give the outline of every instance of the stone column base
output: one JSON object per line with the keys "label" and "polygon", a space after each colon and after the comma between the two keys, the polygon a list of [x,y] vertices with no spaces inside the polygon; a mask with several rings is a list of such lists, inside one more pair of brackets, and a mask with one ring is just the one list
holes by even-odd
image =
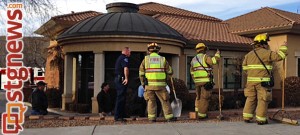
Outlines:
{"label": "stone column base", "polygon": [[67,103],[71,103],[72,101],[72,99],[73,95],[71,94],[62,94],[62,109],[60,110],[66,110],[66,105]]}
{"label": "stone column base", "polygon": [[93,97],[91,98],[92,102],[92,113],[96,113],[94,114],[98,113],[97,114],[99,113],[98,104],[97,97]]}

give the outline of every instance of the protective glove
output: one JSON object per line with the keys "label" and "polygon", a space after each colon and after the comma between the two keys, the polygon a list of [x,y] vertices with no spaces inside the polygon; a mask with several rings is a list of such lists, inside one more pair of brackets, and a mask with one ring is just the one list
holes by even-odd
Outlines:
{"label": "protective glove", "polygon": [[287,43],[285,40],[284,44],[279,47],[279,50],[286,54],[287,54],[287,48],[288,50]]}
{"label": "protective glove", "polygon": [[215,52],[215,57],[216,57],[220,58],[221,56],[220,57],[220,52],[218,48],[216,54]]}

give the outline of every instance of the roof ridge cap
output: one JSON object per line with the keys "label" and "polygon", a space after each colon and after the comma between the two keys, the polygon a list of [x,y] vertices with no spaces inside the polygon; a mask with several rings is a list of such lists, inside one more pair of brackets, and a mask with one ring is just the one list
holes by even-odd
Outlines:
{"label": "roof ridge cap", "polygon": [[59,15],[51,17],[53,18],[62,17],[72,15],[76,15],[89,12],[100,13],[102,12],[92,11],[94,10],[87,10],[89,11],[85,11],[70,13]]}
{"label": "roof ridge cap", "polygon": [[[158,12],[159,15],[160,13],[160,16],[164,16],[163,15],[167,16],[171,16],[179,18],[191,19],[198,20],[206,21],[217,22],[222,22],[224,21],[217,18],[218,19],[211,19],[207,18],[209,19],[205,18],[194,17],[192,16],[182,15],[171,13]],[[156,13],[155,15],[157,15]]]}
{"label": "roof ridge cap", "polygon": [[[159,17],[164,16],[168,17],[172,17],[181,19],[185,19],[199,21],[207,22],[216,23],[222,23],[223,24],[223,21],[219,21],[207,19],[201,18],[191,17],[180,15],[172,14],[157,14],[154,16],[158,16],[159,15]],[[224,23],[224,24],[228,24],[229,23]]]}
{"label": "roof ridge cap", "polygon": [[151,17],[156,19],[162,16],[162,14],[156,14]]}
{"label": "roof ridge cap", "polygon": [[[291,21],[292,24],[296,23],[295,22],[295,21],[288,17],[282,14],[275,11],[275,9],[271,8],[269,7],[267,7],[265,8],[277,15],[281,17],[282,18],[287,19],[285,20]],[[278,9],[276,9],[276,10],[280,10]]]}
{"label": "roof ridge cap", "polygon": [[[176,9],[185,11],[190,12],[203,16],[211,18],[210,20],[222,21],[224,21],[220,19],[215,17],[211,16],[196,12],[181,8],[168,5],[161,3],[151,2],[147,2],[145,3],[139,4],[140,7],[140,5],[153,4],[157,4],[165,6],[172,8],[175,8]],[[181,15],[182,16],[184,16],[191,17],[186,15]],[[178,14],[172,13],[170,13],[176,15]],[[145,10],[144,8],[143,10]],[[194,18],[196,18],[195,16]]]}
{"label": "roof ridge cap", "polygon": [[149,4],[150,4],[154,3],[159,4],[155,2],[146,2],[138,4],[138,6]]}

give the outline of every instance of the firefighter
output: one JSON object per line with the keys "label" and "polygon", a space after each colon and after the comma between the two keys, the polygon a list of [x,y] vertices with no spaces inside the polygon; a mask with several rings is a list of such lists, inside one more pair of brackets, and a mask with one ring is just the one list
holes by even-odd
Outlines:
{"label": "firefighter", "polygon": [[198,43],[195,48],[197,53],[197,55],[192,59],[191,63],[190,72],[196,86],[196,91],[195,110],[199,119],[202,119],[207,118],[207,114],[209,102],[209,100],[211,96],[211,88],[212,90],[214,84],[213,80],[212,65],[218,64],[218,62],[220,58],[220,52],[218,51],[216,52],[214,57],[211,57],[206,54],[207,48],[205,44],[203,43]]}
{"label": "firefighter", "polygon": [[274,52],[270,50],[268,45],[269,37],[267,33],[259,34],[254,38],[254,43],[252,44],[253,50],[247,54],[246,54],[245,58],[243,62],[243,69],[247,75],[247,83],[244,92],[246,99],[247,97],[243,112],[243,118],[246,123],[250,123],[253,118],[255,109],[256,109],[256,121],[258,125],[268,124],[267,117],[267,110],[269,102],[272,100],[272,95],[271,90],[274,84],[271,69],[272,71],[272,62],[283,60],[287,54],[287,48],[286,44],[281,46],[280,47],[278,52]]}
{"label": "firefighter", "polygon": [[157,96],[160,101],[162,105],[163,110],[165,119],[168,121],[173,121],[177,120],[174,118],[169,100],[169,95],[166,89],[167,82],[166,81],[168,76],[171,76],[173,73],[172,69],[166,60],[165,57],[163,57],[158,54],[161,47],[156,43],[151,43],[149,44],[148,45],[148,50],[150,54],[146,56],[145,57],[140,66],[139,71],[140,80],[142,85],[145,89],[144,97],[147,102],[148,118],[151,122],[156,122],[156,114],[157,107],[155,95],[157,95]]}

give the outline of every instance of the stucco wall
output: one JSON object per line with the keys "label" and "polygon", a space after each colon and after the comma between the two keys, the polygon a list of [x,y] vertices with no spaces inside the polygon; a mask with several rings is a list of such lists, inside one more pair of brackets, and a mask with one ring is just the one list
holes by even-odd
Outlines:
{"label": "stucco wall", "polygon": [[179,78],[186,82],[186,55],[182,55],[180,56],[179,57]]}
{"label": "stucco wall", "polygon": [[[283,34],[285,35],[280,35],[272,36],[270,37],[270,41],[269,43],[271,50],[277,52],[279,48],[279,46],[283,44],[285,40],[286,42],[287,40],[288,49],[288,53],[286,67],[286,73],[287,77],[290,76],[297,76],[297,65],[296,59],[297,61],[297,55],[300,56],[300,37],[299,35]],[[280,80],[283,76],[283,66],[282,62],[276,62],[275,65],[274,69],[275,73],[276,83],[274,88],[280,88]]]}
{"label": "stucco wall", "polygon": [[[275,86],[272,88],[277,89],[281,89],[281,85],[280,83],[283,76],[283,67],[282,69],[283,65],[281,60],[280,62],[277,62],[273,63],[273,70],[275,81]],[[274,35],[270,37],[269,45],[271,50],[277,52],[279,49],[280,45],[281,45],[285,42],[283,41],[287,41],[287,35],[285,34],[281,34],[283,35]],[[289,52],[291,51],[289,47]],[[290,64],[289,62],[288,64]],[[290,48],[290,45],[289,46]]]}
{"label": "stucco wall", "polygon": [[[300,41],[300,37],[299,35],[283,34],[282,35],[278,35],[272,36],[270,38],[271,41],[269,42],[271,50],[274,51],[278,51],[279,46],[283,44],[285,40],[286,42],[287,40],[288,50],[288,55],[286,61],[286,75],[287,77],[292,76],[297,76],[297,56],[300,57],[300,47],[299,45]],[[279,107],[281,103],[281,82],[283,75],[283,62],[276,62],[274,65],[274,69],[275,85],[273,91],[273,100],[277,102],[276,103]]]}
{"label": "stucco wall", "polygon": [[300,58],[300,35],[288,35],[288,52],[289,56],[288,54],[287,64],[288,62],[287,70],[288,68],[287,72],[287,76],[298,76],[297,71],[298,70],[297,65],[297,58]]}

